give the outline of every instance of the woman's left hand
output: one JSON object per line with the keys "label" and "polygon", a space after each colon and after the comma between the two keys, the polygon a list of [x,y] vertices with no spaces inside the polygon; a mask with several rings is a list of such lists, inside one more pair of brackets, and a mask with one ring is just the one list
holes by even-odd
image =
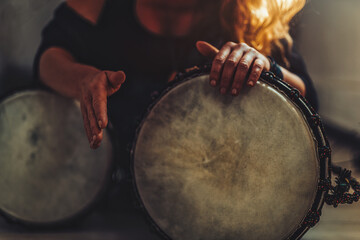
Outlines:
{"label": "woman's left hand", "polygon": [[240,43],[228,42],[219,50],[207,42],[199,41],[196,44],[198,51],[205,56],[213,59],[210,75],[210,82],[211,86],[219,86],[221,95],[229,92],[234,96],[238,95],[245,82],[248,86],[254,86],[260,77],[262,70],[269,71],[270,67],[270,60],[253,48],[244,43]]}

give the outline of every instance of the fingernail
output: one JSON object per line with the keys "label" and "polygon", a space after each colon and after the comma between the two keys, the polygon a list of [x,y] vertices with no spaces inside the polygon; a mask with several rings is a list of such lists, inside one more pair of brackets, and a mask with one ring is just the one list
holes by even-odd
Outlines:
{"label": "fingernail", "polygon": [[215,80],[211,80],[210,85],[212,86],[216,86],[216,81]]}
{"label": "fingernail", "polygon": [[254,82],[253,81],[249,81],[248,84],[250,86],[254,86]]}
{"label": "fingernail", "polygon": [[222,87],[220,90],[220,93],[224,95],[225,93],[226,95],[226,88]]}
{"label": "fingernail", "polygon": [[100,120],[99,119],[98,124],[99,128],[102,128],[102,121]]}
{"label": "fingernail", "polygon": [[235,89],[232,89],[232,93],[231,91],[232,95],[237,95],[238,92],[237,89],[233,88]]}

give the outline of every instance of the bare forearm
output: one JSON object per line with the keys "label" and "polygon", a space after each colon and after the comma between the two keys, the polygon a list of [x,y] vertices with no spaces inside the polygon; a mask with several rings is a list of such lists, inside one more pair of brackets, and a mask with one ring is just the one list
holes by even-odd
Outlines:
{"label": "bare forearm", "polygon": [[76,62],[72,55],[67,51],[60,48],[53,47],[45,51],[41,57],[39,66],[39,70],[40,80],[48,86],[63,95],[68,97],[75,98],[79,99],[79,89],[81,82],[85,78],[90,75],[94,75],[101,71],[94,67],[82,64]]}
{"label": "bare forearm", "polygon": [[292,73],[286,69],[281,67],[281,70],[283,74],[284,78],[283,80],[300,91],[301,95],[305,96],[306,92],[306,88],[304,83],[301,79],[301,78],[296,75],[293,73]]}
{"label": "bare forearm", "polygon": [[99,147],[101,141],[103,136],[103,129],[108,125],[107,108],[107,97],[118,91],[125,80],[125,73],[122,71],[102,71],[94,67],[78,63],[70,53],[60,48],[53,47],[45,51],[41,57],[39,67],[39,72],[40,78],[45,84],[61,94],[70,97],[78,99],[80,103],[81,112],[83,117],[85,131],[91,147],[95,148]]}

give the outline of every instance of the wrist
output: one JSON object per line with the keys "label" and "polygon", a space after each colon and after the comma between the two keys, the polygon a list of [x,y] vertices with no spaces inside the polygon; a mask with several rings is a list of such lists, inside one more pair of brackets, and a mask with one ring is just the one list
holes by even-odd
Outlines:
{"label": "wrist", "polygon": [[267,57],[270,63],[270,67],[269,71],[273,73],[276,76],[281,79],[283,79],[284,78],[283,73],[280,67],[272,57],[269,56]]}

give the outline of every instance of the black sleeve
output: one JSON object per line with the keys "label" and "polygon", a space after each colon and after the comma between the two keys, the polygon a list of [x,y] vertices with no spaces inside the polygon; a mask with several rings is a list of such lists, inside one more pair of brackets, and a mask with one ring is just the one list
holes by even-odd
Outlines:
{"label": "black sleeve", "polygon": [[[297,51],[295,47],[293,47],[292,50],[287,52],[286,55],[288,61],[290,66],[286,67],[283,60],[281,59],[280,54],[274,54],[274,58],[279,64],[298,76],[302,79],[305,85],[306,89],[306,95],[305,97],[311,105],[317,112],[319,107],[318,103],[317,94],[310,77],[308,72],[304,61],[300,54]],[[287,48],[287,45],[284,41],[284,47]]]}
{"label": "black sleeve", "polygon": [[303,81],[306,87],[306,95],[305,97],[314,108],[317,112],[319,107],[318,104],[317,94],[312,82],[312,81],[307,70],[305,63],[302,57],[298,53],[294,47],[293,50],[290,55],[289,58],[290,66],[289,71],[295,74],[300,77]]}
{"label": "black sleeve", "polygon": [[38,77],[39,79],[39,63],[41,55],[50,47],[59,47],[64,49],[70,52],[75,59],[79,59],[83,50],[82,44],[83,45],[88,32],[91,28],[95,28],[88,22],[82,18],[66,5],[66,3],[62,3],[56,10],[53,18],[42,31],[42,38],[41,43],[38,49],[34,60],[33,67],[33,76],[36,83],[39,84]]}

